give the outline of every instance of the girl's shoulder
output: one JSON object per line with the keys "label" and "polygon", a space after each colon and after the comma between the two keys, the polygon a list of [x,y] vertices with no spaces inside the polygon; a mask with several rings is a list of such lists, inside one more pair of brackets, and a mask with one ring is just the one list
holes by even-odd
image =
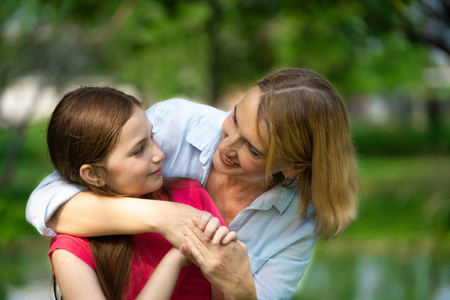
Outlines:
{"label": "girl's shoulder", "polygon": [[192,198],[196,199],[207,193],[199,182],[195,180],[186,178],[169,178],[164,180],[164,185],[157,191],[155,191],[153,196],[149,195],[142,198],[147,198],[151,199],[154,198],[162,200],[169,200],[180,203],[185,203],[187,198]]}
{"label": "girl's shoulder", "polygon": [[190,179],[181,179],[173,183],[176,186],[171,190],[173,201],[175,202],[189,205],[195,208],[200,210],[209,212],[215,217],[217,217],[222,225],[226,226],[226,223],[217,208],[213,201],[205,189],[198,181]]}
{"label": "girl's shoulder", "polygon": [[209,197],[206,191],[203,187],[198,181],[190,179],[181,178],[172,181],[168,181],[165,185],[170,191],[174,202],[186,204],[194,207],[198,209],[205,210],[205,198],[208,199]]}
{"label": "girl's shoulder", "polygon": [[87,238],[79,237],[64,234],[60,234],[55,237],[52,240],[48,254],[51,261],[51,256],[54,251],[58,249],[62,249],[67,251],[73,254],[79,258],[92,268],[94,271],[96,270],[94,261],[90,247],[89,241]]}
{"label": "girl's shoulder", "polygon": [[51,244],[56,244],[72,243],[76,244],[83,245],[89,244],[89,240],[87,238],[74,236],[66,234],[58,234],[57,236],[53,238]]}
{"label": "girl's shoulder", "polygon": [[168,187],[174,190],[181,189],[201,188],[203,188],[201,184],[197,181],[192,179],[186,178],[179,178],[175,179],[169,179],[163,184]]}

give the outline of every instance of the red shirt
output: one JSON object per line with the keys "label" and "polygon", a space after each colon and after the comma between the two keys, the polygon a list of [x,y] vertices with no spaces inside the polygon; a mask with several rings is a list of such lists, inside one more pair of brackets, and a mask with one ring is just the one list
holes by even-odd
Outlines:
{"label": "red shirt", "polygon": [[[129,290],[127,299],[135,299],[144,286],[156,267],[172,246],[165,238],[156,233],[145,233],[134,235],[135,243],[136,247],[127,290]],[[172,295],[171,299],[211,299],[211,288],[209,283],[203,275],[198,267],[194,265],[189,265],[181,270],[180,274]],[[176,187],[172,191],[173,201],[189,205],[200,210],[207,211],[219,219],[222,225],[226,225],[218,210],[209,196],[202,186],[198,182],[191,180],[187,180],[176,183]],[[57,249],[64,249],[70,252],[79,258],[87,264],[96,272],[96,269],[88,239],[63,234],[59,234],[53,240],[50,246],[49,255],[51,261],[51,254]]]}

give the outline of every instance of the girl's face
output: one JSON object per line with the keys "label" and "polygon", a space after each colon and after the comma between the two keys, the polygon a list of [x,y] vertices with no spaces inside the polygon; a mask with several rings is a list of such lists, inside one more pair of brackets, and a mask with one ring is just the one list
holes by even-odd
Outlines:
{"label": "girl's face", "polygon": [[161,164],[165,156],[164,156],[158,143],[153,139],[152,132],[152,125],[148,119],[143,109],[136,107],[132,116],[124,125],[116,145],[106,158],[105,168],[106,172],[105,180],[105,184],[119,193],[137,197],[157,190],[161,187],[163,182]]}
{"label": "girl's face", "polygon": [[[219,146],[216,151],[213,158],[213,167],[220,173],[239,179],[249,181],[263,181],[265,177],[265,171],[267,159],[268,145],[268,134],[266,125],[262,123],[259,124],[259,133],[257,125],[257,113],[260,96],[260,91],[259,87],[253,87],[235,107],[233,112],[226,118],[222,126],[223,136]],[[276,173],[289,167],[283,163],[276,162],[273,166],[272,173]]]}

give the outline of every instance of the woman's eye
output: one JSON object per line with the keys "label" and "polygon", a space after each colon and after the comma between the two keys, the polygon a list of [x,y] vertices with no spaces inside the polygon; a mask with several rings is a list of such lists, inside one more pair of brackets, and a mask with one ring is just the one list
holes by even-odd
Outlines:
{"label": "woman's eye", "polygon": [[249,151],[251,154],[253,156],[257,158],[261,157],[261,155],[255,151],[252,147],[249,147]]}

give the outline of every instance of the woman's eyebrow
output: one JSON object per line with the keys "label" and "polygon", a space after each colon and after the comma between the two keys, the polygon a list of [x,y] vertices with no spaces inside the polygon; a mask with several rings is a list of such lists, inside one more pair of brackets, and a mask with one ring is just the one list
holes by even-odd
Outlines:
{"label": "woman's eyebrow", "polygon": [[233,120],[236,125],[238,125],[236,117],[236,109],[237,105],[234,106]]}
{"label": "woman's eyebrow", "polygon": [[[253,148],[255,152],[262,156],[264,155],[262,151],[261,151],[257,148],[251,143],[249,141],[246,137],[243,137],[251,148]],[[234,108],[233,119],[235,123],[237,128],[238,128],[238,124],[236,115],[237,111],[237,105],[235,105]]]}

